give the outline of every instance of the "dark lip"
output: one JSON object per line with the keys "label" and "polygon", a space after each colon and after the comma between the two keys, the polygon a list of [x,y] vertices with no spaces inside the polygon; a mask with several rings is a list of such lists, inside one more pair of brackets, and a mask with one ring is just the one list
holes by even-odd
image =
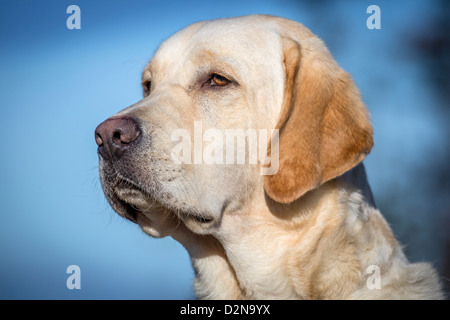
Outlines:
{"label": "dark lip", "polygon": [[144,190],[130,181],[120,178],[116,182],[112,188],[114,191],[112,195],[110,195],[113,209],[120,215],[134,223],[137,223],[138,210],[134,208],[132,204],[128,203],[125,199],[119,198],[116,194],[116,190],[119,188],[123,188],[136,190],[140,192],[145,196],[149,198],[153,198],[144,191]]}
{"label": "dark lip", "polygon": [[134,209],[132,205],[123,200],[122,200],[115,196],[111,199],[113,209],[120,215],[134,223],[137,223],[137,219],[138,211]]}

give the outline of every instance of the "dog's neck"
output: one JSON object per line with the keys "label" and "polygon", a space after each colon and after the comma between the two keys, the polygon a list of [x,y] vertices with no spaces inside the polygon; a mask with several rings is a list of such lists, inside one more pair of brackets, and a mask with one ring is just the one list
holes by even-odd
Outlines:
{"label": "dog's neck", "polygon": [[294,229],[298,230],[303,229],[305,223],[310,223],[315,219],[323,212],[330,212],[330,214],[336,214],[336,209],[344,210],[346,215],[354,215],[359,216],[364,213],[366,208],[376,208],[372,193],[366,177],[365,169],[362,163],[357,166],[343,175],[325,183],[317,188],[308,192],[298,199],[288,204],[282,204],[274,201],[265,193],[261,184],[259,192],[254,192],[260,196],[254,197],[249,205],[236,212],[231,212],[224,215],[221,221],[220,227],[213,233],[218,239],[231,240],[236,233],[237,239],[250,232],[253,233],[255,228],[260,229],[275,227],[286,228],[290,230]]}
{"label": "dog's neck", "polygon": [[[289,204],[280,204],[273,201],[264,193],[259,199],[255,198],[250,209],[246,212],[224,215],[219,229],[214,235],[224,247],[226,256],[246,297],[259,299],[272,298],[282,299],[299,298],[326,298],[322,295],[326,292],[328,298],[338,298],[349,294],[356,286],[360,285],[362,269],[367,268],[362,264],[359,250],[366,249],[367,243],[358,243],[356,234],[367,233],[370,237],[370,232],[366,230],[370,223],[384,224],[384,220],[375,214],[376,210],[362,163],[342,176],[326,183]],[[386,224],[381,235],[377,234],[383,242],[383,247],[395,248],[396,243]],[[336,286],[336,280],[340,277],[346,277],[346,287]]]}

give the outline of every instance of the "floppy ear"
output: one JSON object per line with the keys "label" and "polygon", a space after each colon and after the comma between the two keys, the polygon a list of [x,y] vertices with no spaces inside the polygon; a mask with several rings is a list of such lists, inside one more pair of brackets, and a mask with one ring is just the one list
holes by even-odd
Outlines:
{"label": "floppy ear", "polygon": [[283,203],[292,202],[307,192],[332,179],[343,174],[361,162],[370,151],[373,145],[372,130],[368,113],[350,76],[339,67],[321,41],[316,37],[311,37],[299,43],[289,38],[282,38],[286,79],[283,103],[277,126],[279,130],[279,165],[277,174],[264,176],[264,184],[266,192],[273,200]]}

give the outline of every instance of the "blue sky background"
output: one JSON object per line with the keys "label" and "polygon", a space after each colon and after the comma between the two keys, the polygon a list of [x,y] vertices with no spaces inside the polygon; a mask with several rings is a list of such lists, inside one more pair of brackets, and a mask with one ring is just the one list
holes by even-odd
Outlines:
{"label": "blue sky background", "polygon": [[[411,186],[423,181],[430,153],[436,158],[445,157],[449,144],[442,134],[448,125],[448,115],[431,107],[442,102],[432,90],[415,54],[398,40],[422,30],[438,12],[437,1],[321,1],[309,2],[282,0],[278,1],[160,1],[50,1],[0,0],[0,135],[2,143],[0,153],[0,299],[189,299],[194,298],[191,285],[193,276],[188,255],[182,247],[170,238],[153,239],[143,234],[137,226],[117,216],[109,207],[102,193],[98,175],[98,161],[94,136],[95,127],[109,116],[141,99],[140,77],[143,68],[162,41],[181,28],[200,20],[259,13],[278,15],[302,22],[325,41],[338,62],[353,76],[371,113],[375,132],[375,147],[365,162],[370,180],[379,207],[388,211],[387,217],[400,241],[405,242],[411,261],[429,260],[442,270],[446,260],[445,245],[450,218],[448,197],[411,199],[415,195],[424,195],[420,188],[413,192]],[[73,263],[81,267],[81,290],[68,290],[66,268]],[[366,9],[372,3],[381,7],[381,30],[368,30]],[[81,9],[81,30],[68,30],[66,7],[76,3]],[[399,203],[408,203],[407,207],[395,206]],[[444,209],[434,210],[439,202]]]}

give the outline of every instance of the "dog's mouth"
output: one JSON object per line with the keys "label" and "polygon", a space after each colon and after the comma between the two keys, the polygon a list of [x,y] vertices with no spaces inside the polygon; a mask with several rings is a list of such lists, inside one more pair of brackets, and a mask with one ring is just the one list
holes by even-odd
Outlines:
{"label": "dog's mouth", "polygon": [[113,206],[115,211],[120,215],[134,223],[137,223],[137,219],[138,211],[130,204],[124,201],[117,198],[117,199],[114,200],[115,205]]}
{"label": "dog's mouth", "polygon": [[138,223],[138,215],[142,213],[151,214],[152,211],[160,210],[158,211],[167,210],[172,211],[177,214],[180,219],[184,221],[188,225],[201,225],[202,228],[209,227],[214,223],[215,219],[209,215],[201,213],[185,210],[182,208],[171,208],[170,205],[163,204],[163,203],[140,187],[127,180],[119,179],[112,188],[113,192],[107,197],[113,209],[121,216],[136,224]]}
{"label": "dog's mouth", "polygon": [[107,197],[113,209],[121,216],[129,220],[134,223],[137,223],[137,217],[140,211],[141,213],[143,208],[139,203],[146,203],[148,208],[150,208],[152,203],[154,203],[154,199],[135,186],[132,186],[124,181],[119,181],[113,188],[112,194],[108,197]]}

